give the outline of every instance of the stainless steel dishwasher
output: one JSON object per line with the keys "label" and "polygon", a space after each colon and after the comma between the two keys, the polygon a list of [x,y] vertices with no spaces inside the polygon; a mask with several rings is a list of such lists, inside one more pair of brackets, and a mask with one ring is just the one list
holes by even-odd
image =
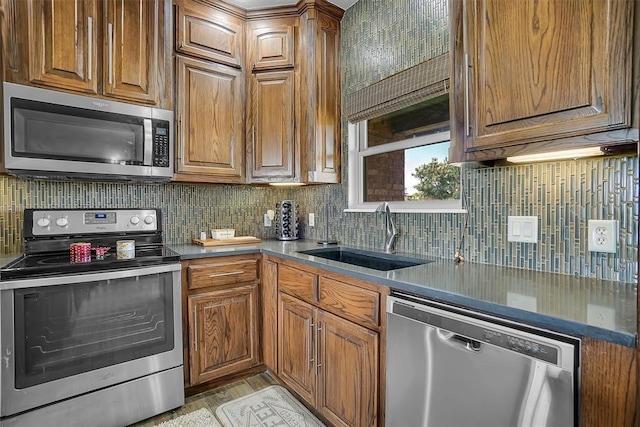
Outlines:
{"label": "stainless steel dishwasher", "polygon": [[411,296],[394,293],[387,301],[387,330],[386,427],[509,427],[578,426],[579,367],[580,340],[560,335]]}

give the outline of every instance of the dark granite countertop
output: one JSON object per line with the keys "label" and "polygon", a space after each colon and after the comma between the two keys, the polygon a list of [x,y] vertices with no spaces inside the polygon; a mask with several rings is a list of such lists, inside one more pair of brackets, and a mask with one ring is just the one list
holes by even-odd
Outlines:
{"label": "dark granite countertop", "polygon": [[297,261],[306,264],[388,286],[393,290],[409,292],[451,304],[569,335],[590,337],[630,347],[636,347],[636,303],[637,285],[630,283],[625,283],[490,265],[469,263],[457,265],[451,260],[433,259],[431,263],[387,272],[378,271],[298,253],[297,251],[320,248],[315,242],[266,240],[259,244],[206,248],[189,244],[169,246],[180,254],[182,259],[189,259],[261,252]]}

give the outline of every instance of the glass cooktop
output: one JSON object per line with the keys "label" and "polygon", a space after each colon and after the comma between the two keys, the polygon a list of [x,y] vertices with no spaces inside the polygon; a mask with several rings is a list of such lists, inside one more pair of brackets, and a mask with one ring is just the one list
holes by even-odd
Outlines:
{"label": "glass cooktop", "polygon": [[0,268],[0,275],[2,280],[15,279],[23,279],[35,277],[54,276],[69,274],[89,273],[106,270],[142,267],[175,262],[179,262],[179,254],[164,246],[135,246],[135,258],[123,259],[117,259],[115,246],[104,255],[104,259],[97,259],[93,250],[90,262],[71,262],[70,251],[63,251],[24,255],[11,263]]}

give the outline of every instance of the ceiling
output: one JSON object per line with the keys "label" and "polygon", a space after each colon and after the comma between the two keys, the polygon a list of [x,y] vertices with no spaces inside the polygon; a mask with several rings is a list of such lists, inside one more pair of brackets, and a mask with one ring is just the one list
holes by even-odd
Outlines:
{"label": "ceiling", "polygon": [[[225,0],[226,2],[240,7],[247,10],[260,8],[264,8],[276,6],[293,5],[297,4],[299,2],[296,0]],[[357,0],[328,0],[329,2],[334,4],[345,10],[351,6],[356,3]]]}

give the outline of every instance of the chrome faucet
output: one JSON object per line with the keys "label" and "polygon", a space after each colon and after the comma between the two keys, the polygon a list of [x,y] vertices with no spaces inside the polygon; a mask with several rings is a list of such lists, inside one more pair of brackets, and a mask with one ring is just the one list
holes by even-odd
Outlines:
{"label": "chrome faucet", "polygon": [[388,202],[383,202],[377,207],[376,212],[384,214],[385,218],[385,236],[384,253],[392,253],[395,251],[394,247],[397,231],[391,215],[391,211]]}

